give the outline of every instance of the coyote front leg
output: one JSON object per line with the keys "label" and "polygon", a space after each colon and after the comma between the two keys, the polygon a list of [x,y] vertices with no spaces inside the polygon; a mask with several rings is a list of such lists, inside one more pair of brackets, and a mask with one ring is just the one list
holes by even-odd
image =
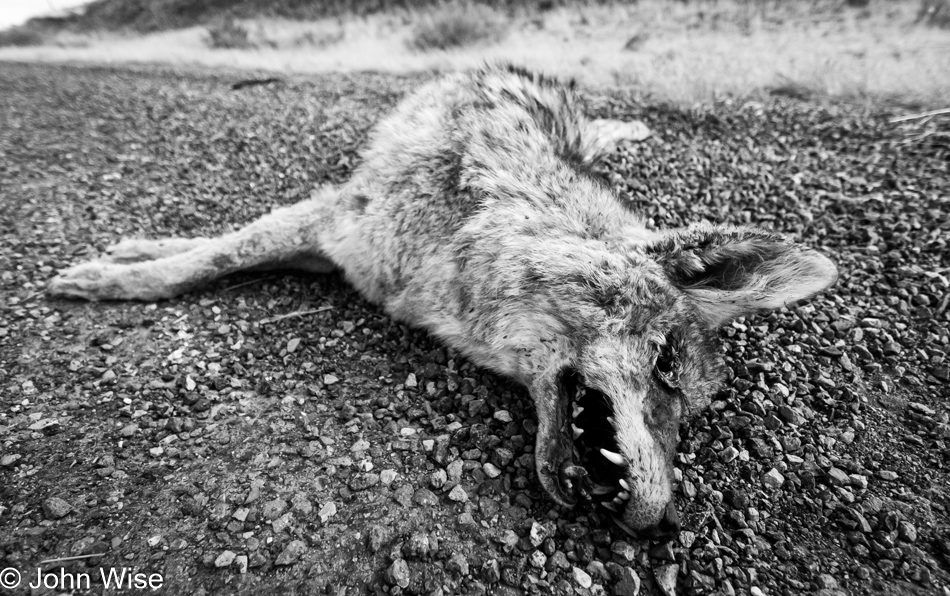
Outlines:
{"label": "coyote front leg", "polygon": [[[272,212],[238,231],[214,238],[188,239],[171,239],[158,248],[160,241],[140,241],[137,249],[134,240],[119,251],[120,258],[106,258],[86,263],[67,269],[50,282],[49,290],[53,295],[98,300],[124,300],[133,299],[149,301],[172,297],[201,286],[219,277],[242,270],[297,269],[321,273],[336,268],[320,251],[318,239],[321,229],[328,225],[334,197],[325,190],[315,198]],[[158,258],[138,261],[153,249]]]}
{"label": "coyote front leg", "polygon": [[641,121],[633,121],[627,122],[611,119],[595,119],[585,122],[581,137],[582,149],[586,162],[591,163],[599,160],[612,151],[623,142],[639,142],[648,138],[651,134],[651,130]]}

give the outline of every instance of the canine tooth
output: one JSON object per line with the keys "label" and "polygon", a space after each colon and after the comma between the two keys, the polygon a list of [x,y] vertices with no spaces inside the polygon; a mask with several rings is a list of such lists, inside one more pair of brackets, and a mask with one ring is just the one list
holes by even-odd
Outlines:
{"label": "canine tooth", "polygon": [[571,424],[572,431],[574,440],[578,439],[584,432],[584,430],[578,427],[574,424]]}
{"label": "canine tooth", "polygon": [[597,484],[593,484],[591,488],[591,493],[595,495],[600,496],[612,493],[615,489],[613,487],[602,485]]}
{"label": "canine tooth", "polygon": [[606,417],[607,422],[612,426],[616,426],[614,418],[611,416],[607,416],[609,417]]}
{"label": "canine tooth", "polygon": [[582,386],[579,386],[576,393],[576,397],[583,397],[586,393],[586,387]]}
{"label": "canine tooth", "polygon": [[626,491],[630,491],[631,490],[629,485],[626,481],[626,480],[621,478],[619,481],[620,486]]}
{"label": "canine tooth", "polygon": [[630,493],[626,491],[620,491],[622,492],[618,493],[617,498],[623,501],[629,500],[630,496]]}
{"label": "canine tooth", "polygon": [[573,407],[572,416],[573,418],[577,418],[584,410],[584,408],[580,406],[574,405]]}
{"label": "canine tooth", "polygon": [[601,448],[600,451],[601,454],[612,463],[619,466],[626,466],[626,463],[624,459],[620,454]]}

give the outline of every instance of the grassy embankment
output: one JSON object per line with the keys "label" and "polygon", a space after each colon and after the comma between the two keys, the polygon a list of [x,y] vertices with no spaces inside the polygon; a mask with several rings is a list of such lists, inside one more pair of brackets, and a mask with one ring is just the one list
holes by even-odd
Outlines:
{"label": "grassy embankment", "polygon": [[542,2],[529,8],[511,8],[505,0],[481,4],[433,4],[428,0],[409,1],[414,8],[390,8],[378,12],[346,11],[347,5],[361,7],[361,0],[314,5],[310,10],[255,12],[253,1],[200,3],[202,12],[123,12],[129,0],[102,0],[86,19],[53,29],[38,23],[0,35],[0,60],[126,62],[153,62],[300,72],[379,70],[390,71],[445,70],[475,66],[485,60],[508,59],[558,74],[576,76],[589,85],[640,87],[658,98],[683,103],[712,100],[725,94],[747,95],[766,92],[876,100],[883,99],[942,108],[950,96],[950,0],[816,0],[796,2],[773,0],[702,0],[698,1],[642,0],[636,3]]}

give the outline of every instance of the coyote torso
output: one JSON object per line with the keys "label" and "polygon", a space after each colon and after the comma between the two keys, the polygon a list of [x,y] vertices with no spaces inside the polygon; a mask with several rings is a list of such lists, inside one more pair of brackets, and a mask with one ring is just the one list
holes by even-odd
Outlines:
{"label": "coyote torso", "polygon": [[825,256],[759,229],[707,226],[653,232],[590,172],[590,165],[619,142],[643,140],[649,133],[643,124],[585,118],[573,88],[508,65],[442,78],[409,95],[372,133],[360,165],[346,184],[319,188],[308,201],[276,211],[238,231],[218,238],[126,240],[112,247],[104,258],[65,270],[50,283],[51,294],[90,299],[166,299],[236,270],[290,267],[321,273],[338,267],[366,297],[382,305],[391,316],[426,329],[475,362],[524,384],[533,396],[539,423],[534,454],[540,483],[562,505],[591,501],[615,513],[617,522],[628,529],[670,533],[678,524],[672,501],[671,463],[681,419],[706,404],[723,377],[715,329],[733,318],[806,298],[833,283],[837,270]]}

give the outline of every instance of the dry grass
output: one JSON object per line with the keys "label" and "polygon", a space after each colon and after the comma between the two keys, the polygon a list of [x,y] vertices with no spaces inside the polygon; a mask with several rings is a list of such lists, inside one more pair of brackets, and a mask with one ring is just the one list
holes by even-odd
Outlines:
{"label": "dry grass", "polygon": [[465,2],[458,4],[446,4],[427,14],[422,14],[417,19],[408,42],[409,47],[420,51],[443,50],[467,47],[483,43],[498,42],[504,35],[507,25],[503,16],[490,7]]}
{"label": "dry grass", "polygon": [[[590,86],[635,86],[661,99],[684,103],[708,101],[721,96],[776,92],[797,95],[812,94],[861,99],[894,98],[905,102],[942,107],[950,93],[950,32],[918,18],[923,4],[917,0],[898,1],[872,0],[866,8],[851,9],[836,1],[786,2],[779,0],[709,0],[686,3],[663,0],[641,0],[636,4],[605,6],[578,5],[541,12],[521,11],[502,24],[510,32],[503,37],[453,34],[422,43],[420,32],[439,19],[439,12],[405,12],[309,22],[263,19],[238,23],[247,31],[254,50],[208,49],[204,42],[209,33],[200,27],[137,36],[112,34],[86,38],[84,48],[75,37],[39,47],[0,47],[0,60],[83,60],[101,62],[167,62],[299,72],[378,70],[399,72],[469,68],[488,60],[512,60],[559,75],[575,76]],[[497,24],[486,24],[469,15],[468,29],[498,32]],[[481,13],[486,21],[499,17],[491,11]],[[465,39],[461,46],[448,40]]]}

